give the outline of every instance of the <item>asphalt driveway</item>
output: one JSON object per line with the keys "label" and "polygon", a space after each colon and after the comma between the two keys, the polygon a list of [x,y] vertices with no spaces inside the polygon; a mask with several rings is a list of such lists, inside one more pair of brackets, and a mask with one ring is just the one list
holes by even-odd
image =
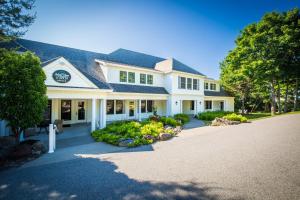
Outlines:
{"label": "asphalt driveway", "polygon": [[59,151],[49,157],[47,156],[23,167],[0,172],[0,199],[190,199],[291,199],[300,200],[300,115],[286,115],[281,117],[270,118],[236,126],[191,128],[184,131],[178,137],[166,142],[159,142],[154,145],[131,149],[116,149],[111,153],[96,150],[90,146],[86,146],[87,150],[79,148],[75,151]]}

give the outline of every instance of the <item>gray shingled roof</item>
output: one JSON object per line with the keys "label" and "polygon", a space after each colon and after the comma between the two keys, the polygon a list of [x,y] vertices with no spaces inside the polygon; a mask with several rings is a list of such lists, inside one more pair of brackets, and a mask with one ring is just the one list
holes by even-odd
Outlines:
{"label": "gray shingled roof", "polygon": [[204,95],[207,96],[222,96],[225,97],[223,96],[227,97],[231,97],[231,95],[229,95],[221,86],[220,91],[204,91]]}
{"label": "gray shingled roof", "polygon": [[160,94],[168,94],[168,93],[164,87],[160,87],[146,86],[134,85],[124,84],[110,83],[111,87],[113,88],[113,92],[117,92],[132,93],[143,93]]}
{"label": "gray shingled roof", "polygon": [[6,43],[0,43],[0,47],[7,48],[18,48],[18,50],[23,52],[28,50],[34,52],[40,59],[42,63],[42,67],[52,62],[61,57],[63,57],[71,63],[75,67],[81,72],[92,82],[101,89],[110,89],[109,85],[105,82],[101,80],[102,79],[95,74],[88,73],[95,62],[95,59],[105,58],[107,55],[103,54],[87,51],[66,47],[39,42],[28,40],[23,39],[19,39],[14,42]]}

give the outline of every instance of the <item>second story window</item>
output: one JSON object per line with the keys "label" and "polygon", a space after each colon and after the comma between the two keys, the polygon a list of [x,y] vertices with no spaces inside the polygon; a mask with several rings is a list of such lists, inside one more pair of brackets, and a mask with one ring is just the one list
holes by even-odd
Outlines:
{"label": "second story window", "polygon": [[140,84],[146,84],[146,74],[140,74]]}
{"label": "second story window", "polygon": [[184,77],[179,77],[179,89],[186,89],[186,78]]}
{"label": "second story window", "polygon": [[197,79],[193,79],[193,90],[199,90],[199,80]]}
{"label": "second story window", "polygon": [[127,82],[127,72],[125,71],[120,71],[120,82]]}
{"label": "second story window", "polygon": [[216,84],[212,83],[210,85],[210,90],[216,90]]}
{"label": "second story window", "polygon": [[192,88],[192,79],[191,78],[187,78],[187,89],[191,90]]}
{"label": "second story window", "polygon": [[128,82],[131,83],[135,83],[135,73],[133,72],[128,72]]}
{"label": "second story window", "polygon": [[147,84],[152,85],[153,83],[153,75],[148,74],[147,77]]}
{"label": "second story window", "polygon": [[207,90],[209,89],[209,84],[207,83],[204,84],[204,89]]}

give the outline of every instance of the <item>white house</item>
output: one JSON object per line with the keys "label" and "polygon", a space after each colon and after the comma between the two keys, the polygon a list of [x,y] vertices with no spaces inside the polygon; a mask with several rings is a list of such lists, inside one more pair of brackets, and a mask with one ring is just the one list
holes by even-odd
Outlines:
{"label": "white house", "polygon": [[[234,98],[227,95],[220,86],[218,81],[208,78],[203,74],[173,58],[167,59],[127,50],[123,49],[119,49],[109,54],[104,54],[86,51],[28,40],[21,39],[5,45],[6,48],[13,47],[18,47],[21,53],[28,50],[34,52],[41,60],[43,69],[47,77],[45,83],[47,87],[48,107],[45,118],[52,122],[57,119],[63,119],[65,124],[72,124],[86,122],[91,123],[91,130],[105,127],[107,122],[118,120],[132,119],[141,120],[150,116],[156,111],[158,115],[169,116],[179,113],[184,113],[194,115],[200,112],[210,110],[212,111],[217,110],[234,111]],[[0,128],[4,129],[6,127],[2,124]]]}

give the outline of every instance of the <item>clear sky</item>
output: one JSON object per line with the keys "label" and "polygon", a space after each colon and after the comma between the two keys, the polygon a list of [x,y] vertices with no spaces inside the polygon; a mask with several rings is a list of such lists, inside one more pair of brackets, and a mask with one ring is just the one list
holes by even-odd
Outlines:
{"label": "clear sky", "polygon": [[219,79],[219,64],[226,55],[228,51],[234,47],[234,41],[240,30],[250,23],[258,21],[264,13],[272,11],[285,11],[295,7],[300,7],[300,0],[205,0],[199,1],[136,0],[41,0],[36,2],[37,17],[35,22],[28,30],[24,38],[44,42],[66,46],[103,53],[109,53],[119,48],[123,48],[167,58],[173,57],[205,74],[210,77]]}

